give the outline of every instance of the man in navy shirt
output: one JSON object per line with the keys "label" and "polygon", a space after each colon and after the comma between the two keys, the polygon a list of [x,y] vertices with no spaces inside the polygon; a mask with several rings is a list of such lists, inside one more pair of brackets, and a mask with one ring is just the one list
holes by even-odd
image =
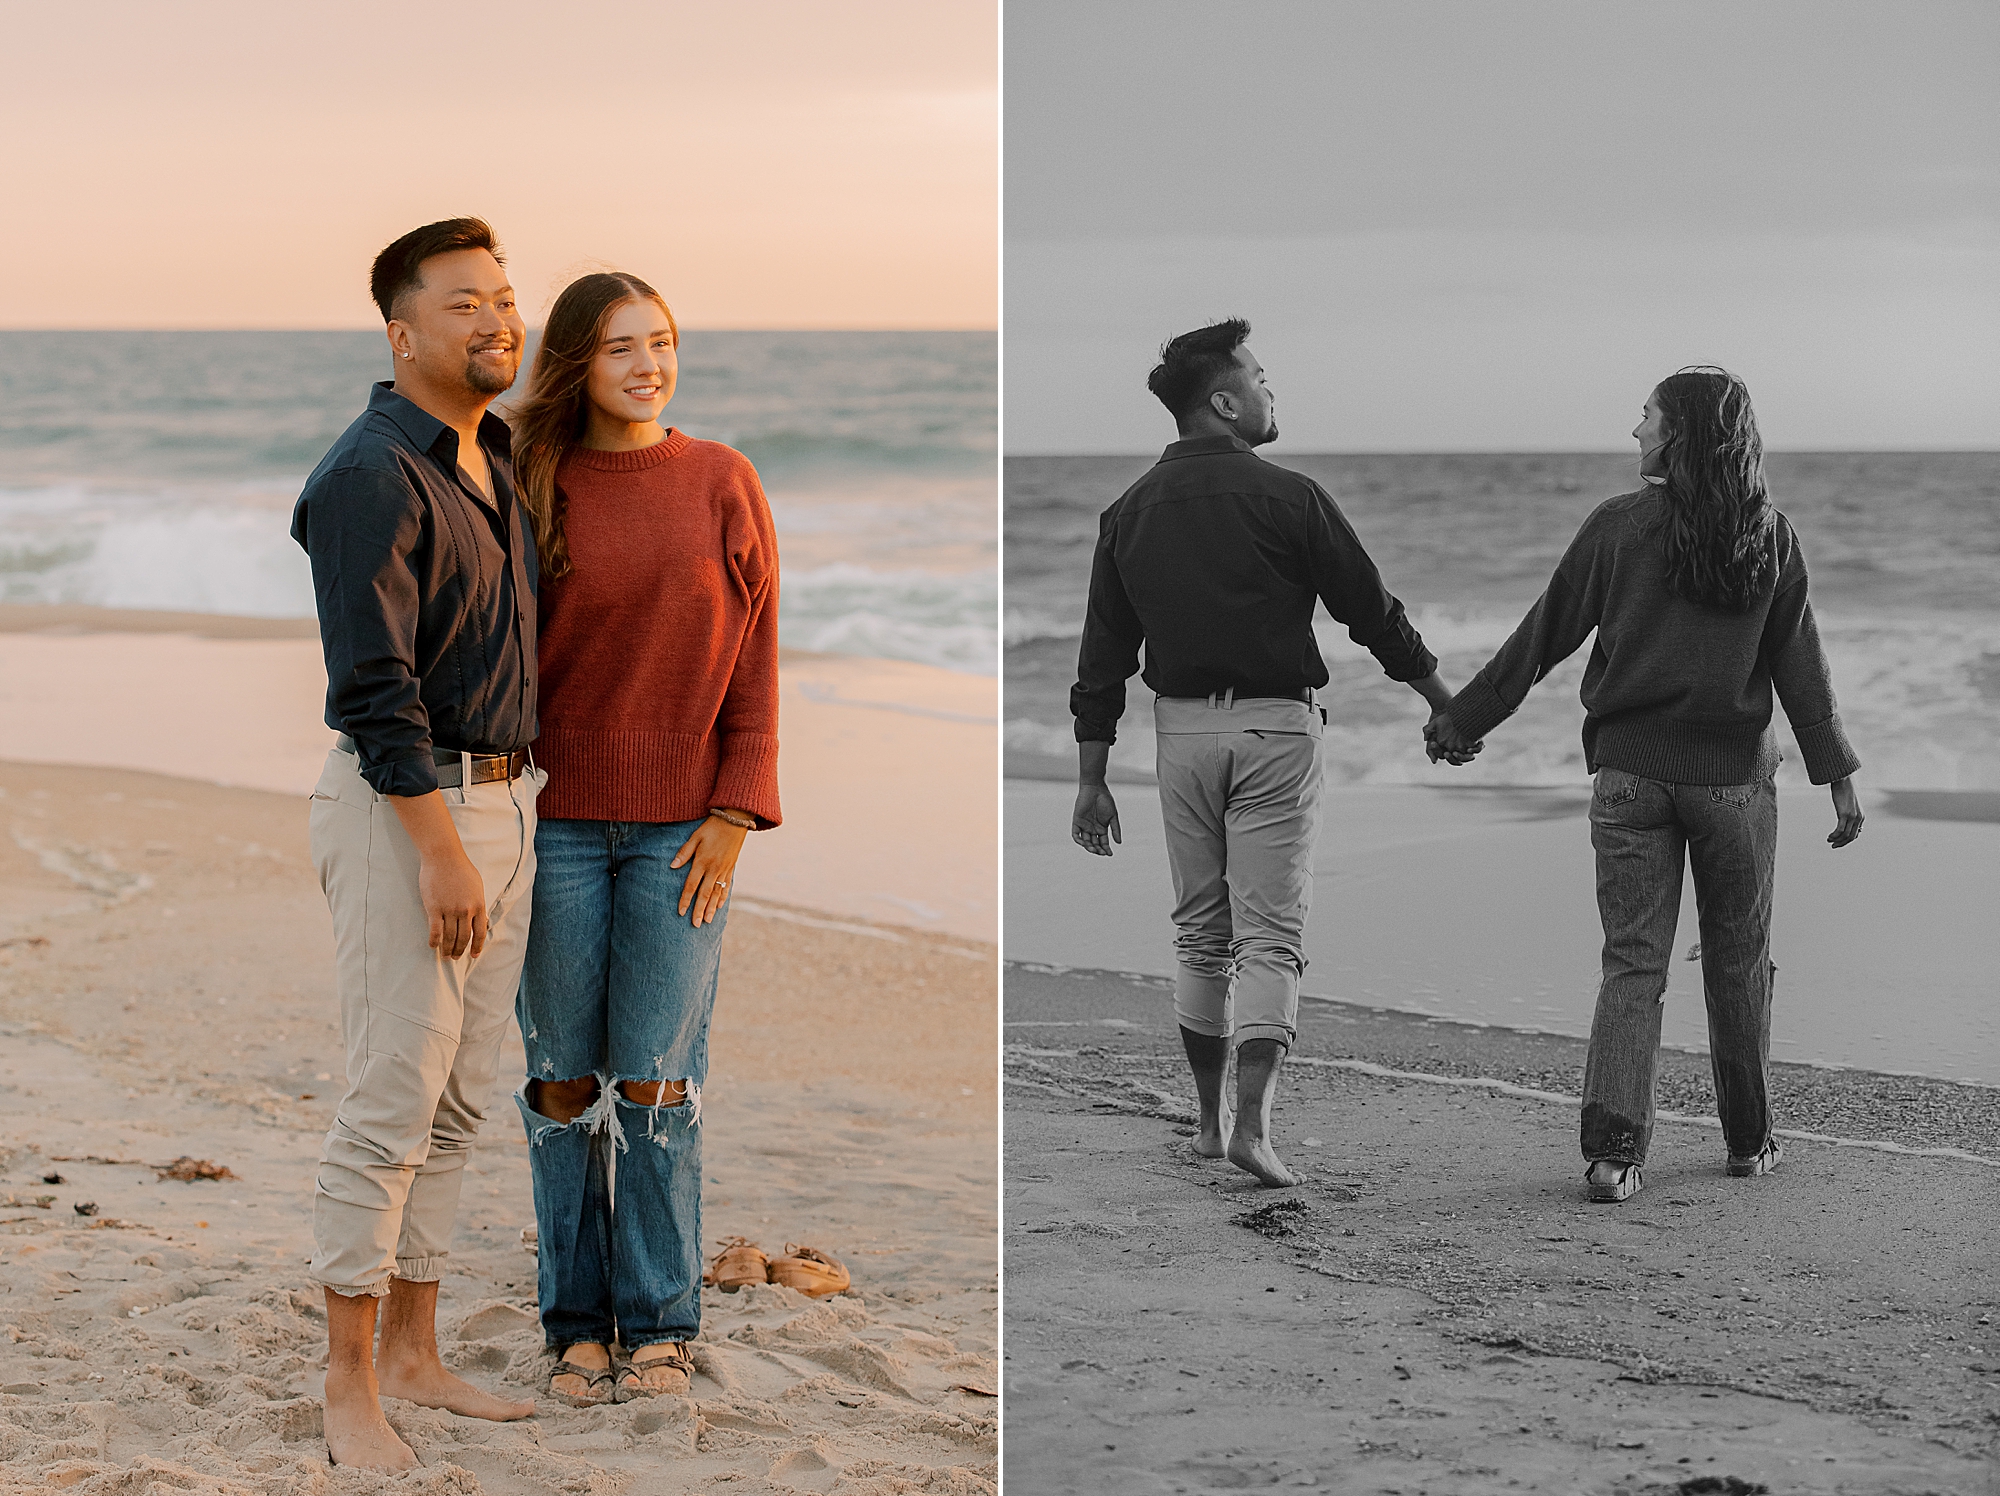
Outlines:
{"label": "man in navy shirt", "polygon": [[[1102,516],[1072,704],[1081,777],[1071,834],[1085,850],[1107,857],[1121,830],[1105,774],[1129,679],[1145,656],[1143,680],[1153,691],[1159,789],[1176,902],[1176,1010],[1201,1109],[1196,1152],[1229,1160],[1274,1188],[1298,1182],[1270,1144],[1270,1118],[1278,1071],[1294,1037],[1321,798],[1323,718],[1312,693],[1330,681],[1310,626],[1317,601],[1395,678],[1407,683],[1439,711],[1452,700],[1430,654],[1332,498],[1313,480],[1260,460],[1252,449],[1276,439],[1275,401],[1246,342],[1249,324],[1233,318],[1167,342],[1147,384],[1176,419],[1180,439]],[[1238,1084],[1233,1124],[1221,1094],[1232,1036],[1237,1046]]]}
{"label": "man in navy shirt", "polygon": [[[526,333],[490,227],[476,219],[453,219],[412,230],[378,255],[371,279],[396,371],[314,471],[296,507],[292,534],[311,557],[328,678],[326,722],[340,733],[311,801],[311,846],[333,919],[349,1083],[326,1139],[316,1177],[312,1276],[325,1290],[329,1335],[324,1431],[333,1463],[394,1472],[418,1462],[381,1414],[381,1395],[498,1421],[529,1416],[532,1403],[488,1394],[445,1369],[436,1353],[434,1314],[464,1166],[490,1093],[522,963],[534,873],[535,798],[543,779],[526,754],[536,732],[534,548],[513,489],[508,428],[486,408],[516,377]],[[379,1357],[373,1341],[379,1301],[385,1300]]]}

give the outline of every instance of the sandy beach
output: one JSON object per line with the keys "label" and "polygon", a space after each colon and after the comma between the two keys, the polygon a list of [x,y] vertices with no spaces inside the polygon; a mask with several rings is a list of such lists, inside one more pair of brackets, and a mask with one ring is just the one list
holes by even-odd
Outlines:
{"label": "sandy beach", "polygon": [[[1477,1496],[1503,1491],[1619,1493],[1986,1493],[2000,1488],[2000,1251],[1992,1234],[2000,1175],[2000,1090],[1782,1065],[1774,1091],[1792,1139],[1782,1168],[1760,1181],[1727,1178],[1703,1060],[1670,1053],[1662,1078],[1662,1105],[1696,1120],[1661,1124],[1643,1192],[1619,1207],[1585,1204],[1575,1135],[1583,1044],[1327,1003],[1306,1005],[1296,1059],[1282,1083],[1276,1143],[1306,1182],[1279,1192],[1191,1152],[1193,1111],[1165,984],[1127,975],[1039,970],[1006,969],[1006,1475],[1010,1488],[1046,1492],[1204,1492],[1267,1487]],[[1801,1131],[1868,1137],[1875,1148],[1801,1139]],[[1983,1164],[1921,1150],[1976,1152]]]}
{"label": "sandy beach", "polygon": [[[0,1490],[436,1493],[991,1492],[997,1480],[992,681],[872,661],[790,656],[785,663],[786,828],[751,844],[726,939],[706,1109],[705,1233],[820,1246],[848,1263],[854,1289],[817,1302],[777,1286],[706,1295],[691,1396],[579,1411],[549,1401],[525,1227],[533,1223],[524,1144],[504,1090],[496,1090],[468,1179],[439,1314],[446,1360],[476,1381],[538,1398],[533,1420],[499,1427],[391,1402],[390,1418],[425,1464],[402,1481],[330,1468],[318,1432],[324,1317],[304,1278],[312,1162],[341,1086],[327,914],[307,858],[303,791],[323,749],[316,642],[285,626],[12,609],[0,625],[0,858]],[[917,794],[934,807],[939,838],[877,857],[882,804]],[[215,1162],[231,1177],[180,1182],[155,1170],[183,1156]],[[517,1037],[503,1062],[506,1088],[521,1075]]]}
{"label": "sandy beach", "polygon": [[[1979,1492],[2000,1490],[1994,1438],[2000,1423],[2000,1088],[1953,1079],[1999,1077],[1991,1004],[1991,921],[1975,911],[2000,846],[2000,831],[1961,797],[1873,797],[1864,841],[1836,855],[1823,846],[1824,794],[1785,796],[1782,814],[1774,1104],[1789,1156],[1767,1180],[1728,1179],[1701,1030],[1698,965],[1677,962],[1659,1088],[1662,1117],[1644,1191],[1621,1207],[1583,1201],[1576,1112],[1598,947],[1583,789],[1507,792],[1346,786],[1328,792],[1298,1043],[1281,1085],[1275,1143],[1306,1184],[1280,1192],[1192,1153],[1192,1093],[1172,1014],[1169,891],[1154,790],[1137,775],[1117,786],[1126,842],[1109,862],[1080,855],[1065,836],[1072,787],[1050,776],[1007,781],[1006,1088],[1007,1478],[1035,1491],[1203,1492],[1277,1485],[1360,1492]],[[1692,895],[1685,898],[1680,946],[1694,941]]]}

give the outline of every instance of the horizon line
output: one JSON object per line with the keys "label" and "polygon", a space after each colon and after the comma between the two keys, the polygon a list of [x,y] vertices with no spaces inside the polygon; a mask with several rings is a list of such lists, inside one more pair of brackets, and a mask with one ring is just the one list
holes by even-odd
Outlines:
{"label": "horizon line", "polygon": [[[1545,447],[1411,447],[1403,448],[1325,448],[1283,452],[1275,455],[1287,457],[1452,456],[1617,456],[1637,459],[1629,448]],[[2000,442],[1987,446],[1874,446],[1831,447],[1809,446],[1766,446],[1765,455],[1975,455],[2000,454]],[[1158,461],[1152,452],[1072,451],[1002,452],[1002,460],[1017,458],[1102,458],[1118,460]]]}

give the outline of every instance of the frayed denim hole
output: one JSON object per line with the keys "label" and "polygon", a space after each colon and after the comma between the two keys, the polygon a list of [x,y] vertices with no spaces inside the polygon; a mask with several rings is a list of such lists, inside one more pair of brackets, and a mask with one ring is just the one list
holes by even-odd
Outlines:
{"label": "frayed denim hole", "polygon": [[[609,1101],[610,1091],[605,1077],[600,1074],[595,1077],[599,1085],[599,1096],[589,1107],[568,1122],[559,1122],[538,1111],[528,1097],[528,1088],[533,1079],[525,1079],[514,1094],[524,1115],[535,1119],[530,1125],[530,1146],[539,1146],[552,1134],[578,1127],[592,1134],[609,1130],[616,1148],[622,1151],[626,1148],[622,1127]],[[545,1060],[544,1069],[552,1069],[552,1062]]]}

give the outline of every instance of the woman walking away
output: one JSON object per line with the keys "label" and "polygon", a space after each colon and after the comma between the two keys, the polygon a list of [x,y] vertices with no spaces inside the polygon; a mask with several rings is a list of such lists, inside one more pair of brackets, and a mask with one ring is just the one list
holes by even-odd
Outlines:
{"label": "woman walking away", "polygon": [[[658,424],[677,380],[677,325],[654,289],[630,275],[599,273],[567,286],[553,306],[515,428],[514,457],[540,552],[540,761],[552,781],[536,834],[536,902],[517,1006],[530,1076],[517,1097],[528,1133],[538,1232],[540,1314],[547,1342],[560,1352],[550,1392],[573,1406],[688,1390],[701,1312],[701,1096],[729,886],[747,831],[776,825],[778,557],[769,509],[752,464],[733,449]],[[614,1343],[630,1357],[614,1369]]]}
{"label": "woman walking away", "polygon": [[1596,777],[1590,815],[1604,943],[1603,970],[1585,1069],[1581,1135],[1589,1199],[1621,1202],[1639,1190],[1653,1125],[1657,1051],[1686,854],[1693,864],[1714,1082],[1732,1176],[1761,1176],[1781,1161],[1767,1097],[1773,965],[1768,954],[1778,820],[1773,778],[1781,755],[1771,726],[1773,688],[1795,732],[1812,783],[1831,785],[1835,849],[1854,841],[1864,822],[1851,779],[1860,764],[1845,738],[1809,600],[1805,558],[1789,522],[1771,506],[1763,476],[1761,442],[1744,382],[1723,370],[1701,365],[1672,374],[1648,398],[1636,436],[1645,489],[1606,501],[1581,526],[1544,594],[1500,651],[1426,730],[1438,749],[1467,750],[1517,708],[1531,686],[1597,632],[1582,688],[1586,766]]}

